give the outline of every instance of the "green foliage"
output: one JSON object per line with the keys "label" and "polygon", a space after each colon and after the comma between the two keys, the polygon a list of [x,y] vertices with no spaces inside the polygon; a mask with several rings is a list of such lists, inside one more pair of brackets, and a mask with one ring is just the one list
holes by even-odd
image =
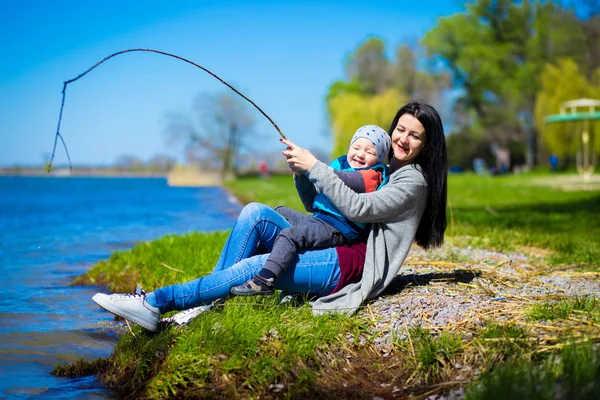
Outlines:
{"label": "green foliage", "polygon": [[334,138],[332,156],[336,157],[347,153],[350,138],[359,127],[368,124],[376,124],[388,130],[396,111],[411,98],[428,101],[434,105],[440,104],[441,91],[449,87],[449,78],[447,74],[440,74],[430,68],[426,70],[418,67],[423,65],[417,58],[416,50],[406,45],[399,46],[396,53],[396,60],[392,63],[387,59],[384,42],[377,38],[368,38],[346,57],[347,81],[342,80],[334,82],[329,88],[326,98],[329,120]]}
{"label": "green foliage", "polygon": [[438,364],[442,365],[449,361],[462,350],[462,343],[460,337],[447,333],[443,333],[437,337],[426,331],[421,329],[415,329],[410,333],[413,339],[417,360],[420,364],[422,368],[427,369]]}
{"label": "green foliage", "polygon": [[410,330],[411,341],[406,340],[400,343],[396,343],[403,351],[406,355],[406,369],[411,370],[417,368],[419,371],[419,380],[427,384],[437,381],[443,374],[448,372],[449,369],[453,369],[453,365],[457,361],[457,357],[463,352],[463,346],[461,337],[456,334],[448,333],[442,333],[436,336],[420,327],[418,327]]}
{"label": "green foliage", "polygon": [[[446,140],[448,156],[448,162],[450,166],[460,166],[465,170],[473,170],[473,159],[480,158],[484,160],[488,166],[496,166],[496,158],[492,151],[492,147],[494,142],[492,138],[480,135],[473,134],[473,132],[462,133],[456,132],[446,136]],[[525,163],[526,146],[522,143],[517,141],[506,141],[505,146],[510,152],[511,163],[514,165],[520,165]]]}
{"label": "green foliage", "polygon": [[169,235],[154,241],[141,243],[129,250],[123,251],[114,251],[108,260],[103,260],[96,264],[84,275],[77,278],[73,283],[80,284],[106,285],[109,290],[116,292],[132,292],[138,282],[147,289],[165,286],[165,285],[190,280],[209,273],[215,265],[227,236],[226,232],[196,233],[179,236]]}
{"label": "green foliage", "polygon": [[[188,328],[165,328],[153,335],[134,325],[133,332],[120,339],[113,356],[101,367],[108,369],[101,376],[103,383],[138,397],[162,398],[219,397],[228,398],[274,396],[267,388],[272,383],[284,383],[286,395],[308,398],[318,390],[316,383],[325,366],[335,365],[337,353],[346,345],[344,334],[369,334],[365,320],[334,315],[314,317],[309,308],[280,305],[275,295],[261,298],[234,298],[195,319]],[[535,185],[536,174],[497,178],[484,178],[466,174],[449,176],[449,189],[452,218],[449,222],[449,240],[459,245],[474,245],[508,251],[522,245],[552,249],[557,255],[552,261],[570,263],[588,260],[590,268],[597,269],[600,250],[597,217],[600,212],[597,192],[565,192]],[[113,284],[115,291],[130,291],[138,280],[148,288],[189,280],[208,273],[215,263],[226,237],[226,232],[165,237],[153,242],[141,244],[129,251],[117,252],[108,260],[94,266],[85,280],[101,283],[118,282]],[[539,371],[529,363],[518,372],[499,370],[475,386],[473,393],[503,393],[518,398],[519,389],[535,396],[542,382],[559,382],[568,394],[595,394],[598,386],[598,360],[583,355],[577,346]],[[411,330],[415,358],[406,359],[411,370],[419,370],[417,380],[421,382],[438,382],[451,376],[456,361],[464,364],[466,346],[458,336],[449,334],[434,336],[422,330]],[[246,201],[263,201],[273,205],[283,204],[300,209],[291,176],[270,179],[248,178],[229,183],[229,187],[236,195],[243,193]],[[487,326],[480,339],[500,362],[528,351],[531,343],[521,329],[510,326]],[[598,300],[578,299],[571,304],[571,313],[584,313],[591,322],[597,320]],[[407,355],[412,354],[409,343],[396,343]],[[164,267],[162,263],[185,272],[180,272]],[[581,356],[582,366],[572,361]],[[570,378],[580,386],[571,385]]]}
{"label": "green foliage", "polygon": [[[540,90],[536,96],[535,117],[537,125],[542,134],[543,140],[549,151],[561,156],[569,155],[574,156],[580,150],[582,145],[581,134],[583,130],[582,121],[546,124],[543,119],[550,115],[561,113],[561,103],[571,100],[586,98],[600,99],[600,84],[595,85],[587,79],[576,62],[571,59],[561,59],[555,64],[546,64],[540,79]],[[600,152],[600,122],[590,121],[590,141],[596,152]],[[596,73],[600,77],[600,67]]]}
{"label": "green foliage", "polygon": [[[155,334],[133,325],[133,334],[127,334],[120,339],[111,358],[98,364],[109,371],[101,377],[106,385],[116,387],[124,393],[134,393],[138,396],[154,398],[177,397],[210,397],[218,386],[218,397],[239,397],[239,392],[267,393],[269,384],[281,382],[292,392],[300,395],[311,391],[322,364],[320,353],[344,344],[342,333],[363,329],[360,320],[334,315],[313,317],[310,307],[296,307],[280,305],[278,295],[248,299],[240,297],[229,299],[214,311],[205,313],[193,321],[190,327],[181,329],[165,327]],[[131,291],[138,280],[148,289],[193,279],[211,272],[226,238],[226,232],[204,234],[197,233],[179,236],[167,236],[152,242],[140,244],[129,251],[116,251],[110,258],[95,265],[79,282],[105,283],[114,291]],[[57,367],[57,373],[64,375],[82,373],[86,371],[97,372],[97,364],[84,362],[67,368]],[[291,191],[291,180],[286,182],[281,183]],[[269,184],[273,181],[257,180],[261,184]]]}
{"label": "green foliage", "polygon": [[361,93],[369,96],[379,94],[390,87],[390,68],[389,61],[385,53],[385,44],[380,38],[371,37],[361,44],[354,53],[349,54],[345,62],[346,71],[351,83],[354,82],[359,86]]}
{"label": "green foliage", "polygon": [[433,68],[428,68],[428,70],[423,70],[418,67],[423,64],[419,58],[416,49],[408,45],[404,44],[399,46],[396,50],[396,58],[393,67],[393,84],[399,91],[407,96],[411,99],[418,99],[423,100],[439,108],[438,111],[443,112],[441,91],[451,87],[451,76],[446,72],[440,72]]}
{"label": "green foliage", "polygon": [[451,166],[459,166],[466,170],[473,170],[473,160],[476,158],[481,158],[485,161],[487,165],[495,165],[495,158],[491,151],[491,141],[487,138],[474,136],[469,134],[454,133],[447,136],[446,140],[448,156],[448,164]]}
{"label": "green foliage", "polygon": [[393,117],[399,108],[407,99],[395,89],[388,89],[380,95],[366,96],[350,93],[339,95],[332,99],[329,103],[329,108],[330,118],[334,136],[333,151],[332,156],[334,158],[347,153],[351,137],[359,127],[368,124],[373,124],[378,125],[388,131]]}
{"label": "green foliage", "polygon": [[539,366],[535,366],[528,363],[516,361],[498,367],[485,374],[467,390],[465,398],[469,400],[475,400],[484,399],[489,400],[502,399],[525,400],[550,399],[567,400],[571,399],[592,400],[600,397],[600,359],[597,347],[587,343],[566,346],[561,354],[551,357]]}
{"label": "green foliage", "polygon": [[493,323],[486,326],[478,337],[478,341],[485,343],[490,351],[485,351],[490,364],[509,359],[519,359],[526,352],[531,349],[533,344],[530,340],[525,330],[513,324],[502,325]]}
{"label": "green foliage", "polygon": [[82,357],[81,357],[73,363],[69,364],[61,363],[57,364],[53,370],[49,373],[56,376],[73,378],[98,374],[108,368],[110,364],[107,359],[88,360]]}
{"label": "green foliage", "polygon": [[533,320],[540,321],[567,320],[574,313],[585,315],[591,322],[596,322],[600,321],[600,298],[586,297],[577,297],[573,299],[569,299],[553,302],[546,302],[542,304],[534,304],[528,311],[528,317]]}
{"label": "green foliage", "polygon": [[536,94],[539,90],[539,77],[546,63],[561,57],[569,57],[583,63],[587,44],[583,29],[584,24],[573,11],[556,2],[539,2],[503,0],[477,0],[469,4],[466,12],[439,19],[439,24],[425,35],[423,42],[430,56],[443,62],[450,72],[457,87],[464,93],[458,98],[456,111],[459,115],[457,126],[458,131],[480,124],[486,135],[502,143],[508,140],[524,141],[530,128],[534,133],[540,125],[529,127],[522,120],[530,120],[534,112]]}
{"label": "green foliage", "polygon": [[503,325],[491,324],[486,326],[484,330],[479,337],[482,338],[504,338],[517,339],[526,337],[526,332],[521,328],[513,324]]}
{"label": "green foliage", "polygon": [[360,321],[336,315],[313,317],[309,307],[292,307],[278,304],[278,296],[256,298],[232,298],[212,312],[207,312],[194,320],[188,328],[166,328],[153,335],[146,334],[141,328],[134,327],[135,336],[130,334],[123,337],[115,349],[113,358],[118,366],[105,379],[108,384],[125,383],[121,389],[130,392],[136,389],[141,395],[153,398],[178,397],[209,397],[218,386],[218,397],[239,397],[239,392],[251,390],[255,393],[262,393],[272,383],[281,382],[287,385],[290,391],[298,395],[309,392],[320,369],[321,361],[318,356],[326,349],[332,349],[342,344],[341,332],[351,332],[359,328]]}
{"label": "green foliage", "polygon": [[333,99],[338,96],[345,94],[356,94],[358,95],[363,94],[359,83],[354,81],[352,82],[344,82],[346,81],[336,81],[329,87],[328,92],[326,96],[326,102],[329,103]]}

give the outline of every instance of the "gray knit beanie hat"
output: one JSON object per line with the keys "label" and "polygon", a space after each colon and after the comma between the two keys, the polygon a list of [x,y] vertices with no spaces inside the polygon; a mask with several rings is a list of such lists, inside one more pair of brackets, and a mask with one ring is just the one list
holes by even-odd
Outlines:
{"label": "gray knit beanie hat", "polygon": [[391,138],[384,129],[376,125],[366,125],[361,127],[356,131],[351,140],[350,145],[359,138],[365,138],[371,141],[375,147],[377,156],[377,163],[384,163],[388,155],[391,144]]}

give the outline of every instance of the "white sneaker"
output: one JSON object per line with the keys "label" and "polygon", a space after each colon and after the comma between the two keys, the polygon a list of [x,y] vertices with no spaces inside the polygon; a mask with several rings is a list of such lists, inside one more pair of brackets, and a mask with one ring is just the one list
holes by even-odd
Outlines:
{"label": "white sneaker", "polygon": [[148,304],[145,299],[145,293],[137,293],[130,294],[116,294],[110,295],[99,293],[93,296],[92,300],[105,309],[110,312],[151,331],[155,332],[157,329],[160,313],[159,309]]}
{"label": "white sneaker", "polygon": [[214,307],[212,304],[208,305],[200,306],[189,309],[182,311],[170,317],[160,319],[160,323],[172,324],[178,326],[187,325],[192,320],[198,316],[202,313],[211,309]]}

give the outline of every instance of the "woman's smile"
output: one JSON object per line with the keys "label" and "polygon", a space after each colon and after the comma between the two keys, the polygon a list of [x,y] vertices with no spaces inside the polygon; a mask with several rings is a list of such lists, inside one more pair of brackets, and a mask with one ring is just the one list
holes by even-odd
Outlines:
{"label": "woman's smile", "polygon": [[398,167],[406,165],[414,161],[421,152],[424,146],[426,138],[426,133],[424,127],[417,118],[410,114],[403,114],[399,119],[397,124],[392,134],[392,143],[394,151],[394,163]]}

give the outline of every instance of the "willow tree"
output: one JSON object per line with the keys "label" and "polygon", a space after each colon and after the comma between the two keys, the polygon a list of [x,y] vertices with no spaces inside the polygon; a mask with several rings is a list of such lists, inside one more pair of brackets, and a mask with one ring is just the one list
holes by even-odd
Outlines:
{"label": "willow tree", "polygon": [[[547,124],[543,121],[546,116],[559,113],[561,104],[567,101],[583,98],[591,98],[600,99],[600,69],[596,70],[595,78],[589,82],[576,62],[570,59],[561,59],[555,64],[546,64],[540,79],[540,90],[537,96],[535,108],[535,119],[541,133],[543,142],[549,151],[559,156],[567,156],[575,154],[581,148],[581,135],[582,129],[581,122],[572,122]],[[596,153],[600,152],[600,122],[590,122],[590,131],[592,138],[592,144]]]}
{"label": "willow tree", "polygon": [[387,56],[384,42],[377,38],[368,38],[345,58],[346,79],[336,81],[330,85],[326,98],[328,117],[333,137],[333,145],[332,156],[336,157],[347,152],[348,143],[356,129],[365,124],[376,124],[387,130],[396,111],[410,99],[424,100],[443,110],[442,91],[449,87],[448,76],[426,68],[426,64],[421,61],[415,48],[401,44],[396,50],[396,57],[391,62]]}
{"label": "willow tree", "polygon": [[337,157],[347,152],[350,139],[357,129],[362,125],[371,124],[379,125],[387,131],[391,122],[393,117],[401,105],[407,101],[407,97],[395,89],[391,88],[378,95],[368,96],[353,92],[342,93],[334,97],[330,100],[328,105],[329,113],[334,139],[332,156]]}

